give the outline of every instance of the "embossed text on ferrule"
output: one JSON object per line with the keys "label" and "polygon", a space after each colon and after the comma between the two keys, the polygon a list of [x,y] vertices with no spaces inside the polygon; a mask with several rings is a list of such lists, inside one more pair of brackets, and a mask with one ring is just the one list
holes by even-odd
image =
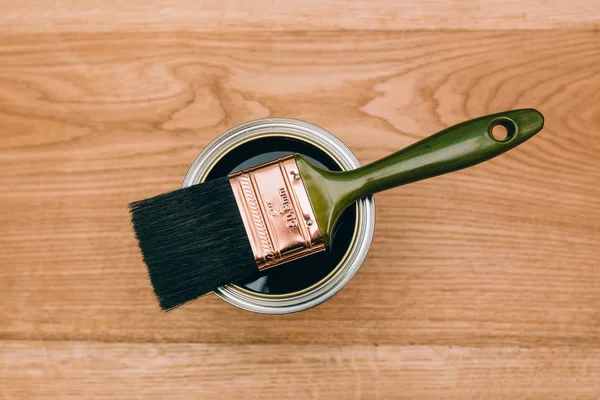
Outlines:
{"label": "embossed text on ferrule", "polygon": [[266,164],[231,175],[230,181],[243,222],[259,269],[265,269],[324,249],[323,239],[318,226],[313,223],[315,219],[308,195],[301,179],[294,178],[290,171],[297,171],[297,165],[292,155]]}
{"label": "embossed text on ferrule", "polygon": [[274,205],[269,201],[266,202],[266,206],[269,211],[269,214],[274,217],[281,215],[285,221],[287,228],[293,228],[298,226],[298,221],[296,213],[293,207],[286,189],[284,188],[279,188],[278,191],[281,199],[281,203]]}

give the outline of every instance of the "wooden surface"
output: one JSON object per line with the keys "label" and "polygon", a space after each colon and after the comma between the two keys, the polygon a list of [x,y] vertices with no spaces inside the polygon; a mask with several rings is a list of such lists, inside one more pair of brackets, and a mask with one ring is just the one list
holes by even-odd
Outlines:
{"label": "wooden surface", "polygon": [[[0,316],[0,398],[336,398],[463,399],[600,398],[600,33],[600,8],[595,0],[510,2],[502,1],[296,1],[212,2],[181,0],[111,1],[4,1],[0,13]],[[484,165],[377,195],[377,223],[374,241],[365,264],[349,285],[327,303],[306,312],[284,316],[263,316],[239,310],[212,296],[164,316],[156,305],[129,224],[126,203],[178,187],[193,158],[218,134],[242,122],[270,115],[307,119],[339,136],[365,164],[450,125],[485,114],[520,107],[536,107],[546,115],[546,128],[530,142]]]}

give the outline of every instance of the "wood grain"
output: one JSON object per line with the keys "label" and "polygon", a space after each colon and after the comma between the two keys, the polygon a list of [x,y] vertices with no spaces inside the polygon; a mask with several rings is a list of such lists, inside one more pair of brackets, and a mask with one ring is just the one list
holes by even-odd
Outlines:
{"label": "wood grain", "polygon": [[9,342],[0,343],[0,354],[5,363],[0,378],[9,384],[5,392],[6,398],[119,398],[168,399],[191,398],[214,399],[260,398],[287,399],[303,398],[368,399],[492,399],[525,398],[553,399],[568,386],[573,399],[596,399],[600,389],[600,350],[497,348],[463,348],[412,346],[350,346],[346,347],[328,346],[256,345],[235,346],[192,344],[107,344],[72,342]]}
{"label": "wood grain", "polygon": [[[0,398],[68,397],[240,398],[248,387],[264,398],[598,398],[600,359],[600,55],[599,14],[595,1],[509,3],[496,1],[351,2],[193,2],[179,1],[122,2],[39,1],[5,1],[0,12],[0,285]],[[341,138],[365,164],[451,125],[487,113],[522,107],[536,107],[546,115],[546,129],[519,148],[480,166],[376,195],[377,226],[369,257],[353,281],[329,302],[303,313],[273,317],[242,311],[208,296],[172,313],[162,315],[154,299],[131,230],[126,206],[130,201],[177,188],[196,154],[220,133],[244,121],[271,116],[297,117],[319,125]]]}
{"label": "wood grain", "polygon": [[130,31],[154,32],[161,31],[198,31],[227,33],[233,31],[263,30],[274,31],[336,31],[344,35],[346,30],[475,30],[496,31],[500,30],[587,29],[598,29],[600,25],[600,9],[596,0],[531,0],[526,2],[511,0],[410,0],[404,1],[382,0],[310,0],[300,1],[278,0],[254,0],[250,1],[228,0],[153,0],[124,2],[117,0],[30,0],[26,2],[15,0],[5,0],[0,11],[0,29],[9,32],[62,32],[110,32],[118,28]]}
{"label": "wood grain", "polygon": [[[244,35],[224,40],[208,35],[143,35],[63,36],[64,52],[42,36],[3,42],[1,110],[4,123],[0,175],[4,192],[1,199],[3,276],[7,280],[0,333],[3,338],[229,342],[359,344],[549,345],[600,346],[599,201],[599,97],[600,43],[596,33],[555,34],[546,32],[530,34],[463,33],[359,34],[350,37],[298,35]],[[178,187],[191,161],[215,135],[245,120],[269,116],[292,116],[317,123],[340,136],[364,163],[379,158],[454,123],[483,114],[519,107],[538,107],[547,117],[546,129],[533,140],[487,164],[378,195],[376,236],[366,264],[351,284],[332,301],[308,313],[275,318],[250,314],[208,297],[164,317],[157,308],[129,226],[126,203]],[[521,62],[504,56],[521,52]],[[79,60],[80,72],[73,71],[73,59]]]}

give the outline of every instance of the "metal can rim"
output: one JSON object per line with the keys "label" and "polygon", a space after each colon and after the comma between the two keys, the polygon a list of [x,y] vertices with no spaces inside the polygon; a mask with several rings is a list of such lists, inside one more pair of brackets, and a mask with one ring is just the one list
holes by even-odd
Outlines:
{"label": "metal can rim", "polygon": [[[218,288],[214,293],[222,299],[233,305],[246,310],[266,314],[285,314],[306,310],[323,302],[337,293],[351,280],[363,263],[372,241],[375,222],[375,209],[373,196],[369,196],[357,202],[355,237],[345,256],[334,271],[324,279],[323,283],[309,290],[290,295],[266,296],[249,292],[234,285],[228,285]],[[360,162],[347,146],[338,138],[324,129],[305,121],[288,118],[265,118],[251,121],[238,125],[221,134],[207,145],[194,160],[183,181],[182,188],[204,181],[214,166],[224,155],[245,142],[268,136],[289,137],[313,145],[325,152],[344,170],[354,169],[361,166]]]}

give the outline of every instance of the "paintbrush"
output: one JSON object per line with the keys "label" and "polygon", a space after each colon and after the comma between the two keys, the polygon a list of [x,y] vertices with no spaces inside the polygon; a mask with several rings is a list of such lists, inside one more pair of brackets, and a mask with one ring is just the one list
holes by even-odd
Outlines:
{"label": "paintbrush", "polygon": [[[331,242],[333,229],[343,210],[361,198],[391,188],[475,165],[499,155],[529,139],[542,129],[544,121],[542,114],[532,108],[495,114],[468,121],[444,130],[389,156],[357,169],[348,171],[332,171],[315,166],[298,153],[247,170],[130,204],[133,225],[154,290],[162,309],[169,310],[194,299],[223,285],[243,281],[269,268],[327,249]],[[496,138],[491,130],[498,126],[505,128],[506,138]]]}

